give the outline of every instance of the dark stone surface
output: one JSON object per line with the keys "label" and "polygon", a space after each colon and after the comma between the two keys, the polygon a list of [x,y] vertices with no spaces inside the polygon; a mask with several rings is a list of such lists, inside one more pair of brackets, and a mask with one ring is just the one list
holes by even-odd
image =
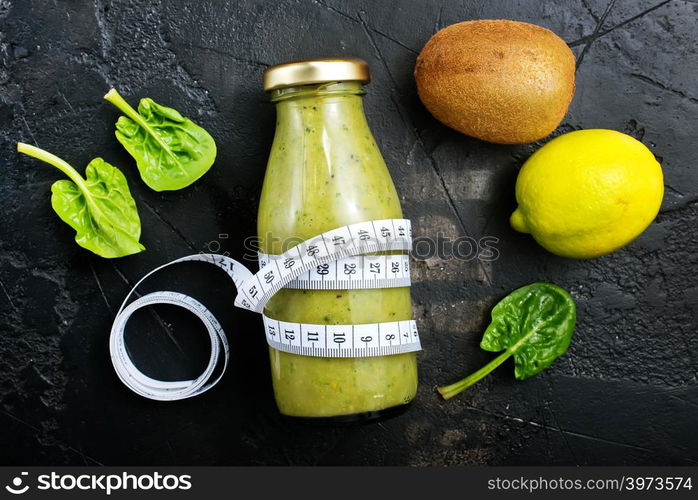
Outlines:
{"label": "dark stone surface", "polygon": [[[696,464],[698,460],[698,335],[698,264],[697,259],[698,131],[698,4],[688,1],[617,1],[602,22],[607,1],[579,0],[562,2],[498,1],[207,1],[0,0],[0,145],[2,226],[0,241],[0,464]],[[147,289],[172,287],[202,299],[224,323],[232,343],[232,365],[220,386],[201,398],[169,404],[143,400],[120,385],[109,363],[107,339],[114,312],[133,282],[156,265],[218,242],[235,257],[241,257],[243,237],[254,233],[258,195],[273,132],[274,111],[261,90],[261,73],[267,65],[293,59],[331,55],[359,56],[369,61],[374,79],[366,99],[368,117],[418,235],[496,235],[500,257],[494,264],[433,259],[414,263],[413,297],[425,347],[421,356],[421,389],[411,411],[392,420],[360,427],[312,427],[283,419],[275,410],[259,316],[232,309],[233,287],[214,269],[187,266],[152,281]],[[579,60],[576,97],[558,133],[580,128],[610,128],[628,132],[648,145],[663,163],[666,185],[664,205],[656,221],[634,244],[609,256],[586,262],[556,258],[508,226],[516,171],[537,145],[511,147],[486,144],[450,131],[431,118],[419,103],[411,73],[417,52],[436,29],[458,21],[477,18],[511,18],[544,25],[568,40]],[[510,363],[457,399],[444,404],[432,390],[491,359],[477,347],[491,307],[511,289],[536,280],[550,280],[572,291],[578,305],[579,323],[570,351],[545,373],[525,382],[515,381]],[[49,205],[50,184],[61,176],[49,167],[13,153],[18,139],[40,145],[82,168],[92,157],[101,156],[124,170],[140,209],[146,253],[113,261],[103,260],[74,245],[72,231],[57,218]],[[101,96],[114,85],[134,104],[144,95],[176,108],[210,130],[220,146],[216,165],[200,182],[180,192],[157,194],[140,182],[134,163],[112,136],[117,113]],[[160,315],[175,326],[169,333],[144,312],[134,348],[154,374],[173,376],[196,372],[203,360],[204,344],[193,321],[162,308]]]}

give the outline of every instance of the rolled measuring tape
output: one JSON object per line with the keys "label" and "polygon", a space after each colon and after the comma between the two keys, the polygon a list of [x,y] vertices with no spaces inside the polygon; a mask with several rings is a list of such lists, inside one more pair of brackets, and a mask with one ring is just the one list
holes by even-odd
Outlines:
{"label": "rolled measuring tape", "polygon": [[[124,384],[139,395],[154,400],[178,400],[202,394],[219,382],[228,364],[229,350],[227,338],[220,324],[205,306],[192,297],[172,291],[153,292],[128,303],[138,286],[153,274],[167,267],[184,262],[203,262],[213,264],[224,270],[233,281],[238,291],[233,305],[262,314],[267,343],[274,349],[300,355],[326,357],[363,357],[387,355],[418,351],[421,347],[415,320],[350,325],[330,325],[285,322],[268,317],[263,312],[264,306],[281,288],[312,289],[360,289],[402,287],[410,285],[409,260],[408,255],[368,255],[388,251],[409,251],[411,247],[411,225],[408,219],[385,219],[352,224],[334,229],[304,241],[281,255],[259,255],[260,271],[253,273],[238,261],[224,255],[203,253],[182,257],[158,267],[141,278],[127,295],[117,313],[110,333],[110,352],[115,371]],[[125,328],[129,318],[138,309],[156,304],[167,304],[181,307],[195,314],[203,323],[210,337],[211,349],[209,362],[203,373],[194,380],[162,381],[147,376],[136,367],[128,353],[125,341]]]}

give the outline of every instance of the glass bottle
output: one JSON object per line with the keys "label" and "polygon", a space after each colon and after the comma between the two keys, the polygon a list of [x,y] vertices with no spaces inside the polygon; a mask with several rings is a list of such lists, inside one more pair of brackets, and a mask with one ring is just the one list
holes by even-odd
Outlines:
{"label": "glass bottle", "polygon": [[[370,220],[402,217],[399,199],[387,168],[368,126],[363,109],[363,84],[370,81],[366,62],[356,59],[317,59],[283,64],[269,68],[265,73],[265,87],[276,106],[276,129],[265,176],[258,215],[258,231],[261,252],[279,255],[301,241],[343,225]],[[330,358],[295,355],[270,348],[273,387],[278,408],[282,414],[297,417],[374,417],[389,409],[398,408],[412,401],[417,389],[417,366],[415,353],[359,358]],[[283,289],[268,302],[265,312],[269,317],[284,321],[317,324],[359,324],[413,319],[409,287],[381,289],[329,290]]]}

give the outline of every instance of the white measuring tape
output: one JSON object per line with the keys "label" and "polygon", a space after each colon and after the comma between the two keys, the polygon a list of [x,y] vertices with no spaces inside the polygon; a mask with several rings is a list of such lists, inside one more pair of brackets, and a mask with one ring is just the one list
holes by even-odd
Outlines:
{"label": "white measuring tape", "polygon": [[[127,305],[129,298],[143,281],[163,268],[182,262],[198,261],[217,265],[231,277],[239,291],[234,303],[238,307],[261,313],[269,299],[283,287],[303,289],[349,289],[401,287],[410,285],[408,255],[365,255],[388,251],[409,251],[411,247],[411,224],[407,219],[385,219],[347,225],[308,239],[281,255],[260,255],[260,271],[254,274],[239,262],[227,256],[215,254],[199,254],[186,256],[158,267],[144,276],[127,295],[115,318],[110,335],[110,352],[115,371],[123,383],[133,391],[147,398],[159,400],[178,400],[201,394],[215,385],[221,378],[227,366],[229,355],[227,338],[220,324],[207,308],[195,299],[180,293],[167,291],[149,293]],[[138,309],[155,304],[168,304],[181,307],[194,313],[205,325],[211,341],[210,361],[203,373],[194,380],[160,381],[147,376],[136,367],[128,353],[125,342],[125,326],[131,315]],[[278,350],[301,355],[327,357],[369,357],[417,351],[421,348],[415,321],[411,320],[355,325],[334,325],[294,323],[275,320],[263,314],[265,333],[268,344]]]}
{"label": "white measuring tape", "polygon": [[[396,255],[379,255],[348,257],[319,265],[300,275],[284,287],[287,288],[311,290],[342,289],[360,289],[406,287],[411,285],[410,275],[409,256],[404,254]],[[280,258],[277,256],[260,253],[259,258],[260,269],[268,265],[271,260]]]}

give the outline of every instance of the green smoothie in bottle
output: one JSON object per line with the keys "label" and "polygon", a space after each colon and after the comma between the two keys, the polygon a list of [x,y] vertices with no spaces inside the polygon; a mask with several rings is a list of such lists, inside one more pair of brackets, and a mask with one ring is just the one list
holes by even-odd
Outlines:
{"label": "green smoothie in bottle", "polygon": [[[258,231],[261,252],[268,254],[280,254],[304,240],[340,226],[377,219],[402,218],[400,203],[387,168],[367,124],[363,108],[363,84],[370,80],[366,63],[357,59],[318,59],[284,64],[269,68],[264,74],[264,85],[276,107],[277,117],[275,134],[263,186],[258,216]],[[406,405],[413,399],[417,388],[417,366],[415,353],[357,358],[334,358],[302,356],[269,348],[275,399],[282,414],[298,417],[320,417],[375,416],[386,410]],[[283,321],[317,324],[362,324],[413,319],[409,287],[380,289],[318,290],[281,289],[266,305],[265,315]]]}

